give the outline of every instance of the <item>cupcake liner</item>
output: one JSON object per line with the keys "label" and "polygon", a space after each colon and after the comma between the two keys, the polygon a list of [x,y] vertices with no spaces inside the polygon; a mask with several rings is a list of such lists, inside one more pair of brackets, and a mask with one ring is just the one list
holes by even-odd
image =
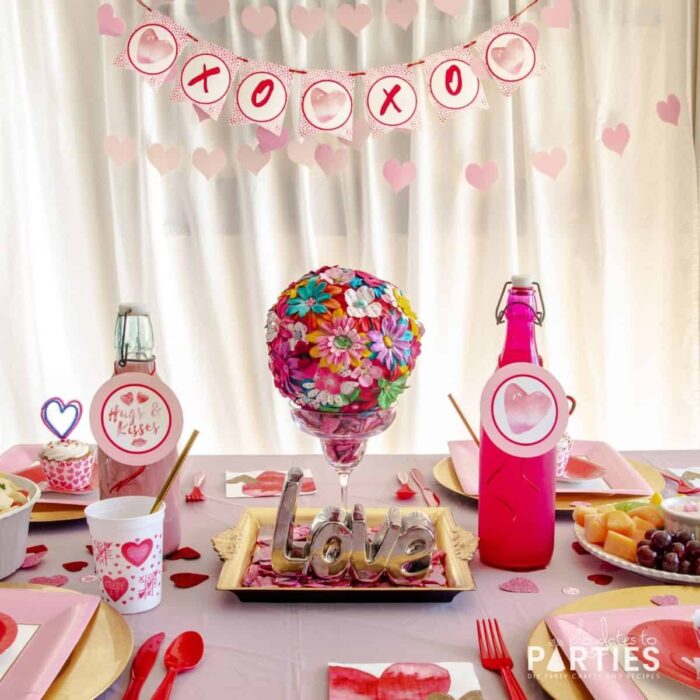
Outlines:
{"label": "cupcake liner", "polygon": [[95,458],[95,454],[91,451],[82,457],[62,460],[50,460],[45,458],[41,458],[41,464],[50,487],[67,491],[81,491],[87,489],[91,484]]}

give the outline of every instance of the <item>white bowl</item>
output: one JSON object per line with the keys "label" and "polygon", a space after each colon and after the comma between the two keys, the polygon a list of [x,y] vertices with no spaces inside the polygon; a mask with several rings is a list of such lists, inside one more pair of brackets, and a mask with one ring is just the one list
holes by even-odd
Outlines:
{"label": "white bowl", "polygon": [[[665,520],[665,529],[671,532],[676,532],[684,530],[694,533],[696,539],[700,540],[700,510],[696,511],[682,511],[683,503],[696,502],[700,509],[700,498],[692,496],[677,496],[662,500],[661,507]],[[678,505],[681,509],[674,510]]]}
{"label": "white bowl", "polygon": [[26,490],[29,494],[27,503],[21,506],[10,510],[0,515],[0,579],[6,578],[18,570],[26,555],[26,550],[30,517],[31,511],[35,502],[39,499],[41,492],[37,484],[28,479],[13,475],[7,475],[10,480],[20,489]]}

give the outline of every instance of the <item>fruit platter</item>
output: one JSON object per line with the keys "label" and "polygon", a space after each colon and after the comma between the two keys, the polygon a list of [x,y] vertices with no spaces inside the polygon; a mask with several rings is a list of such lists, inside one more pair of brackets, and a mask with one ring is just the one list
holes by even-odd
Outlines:
{"label": "fruit platter", "polygon": [[573,513],[576,537],[583,548],[595,556],[622,569],[656,580],[689,584],[700,584],[700,542],[693,527],[674,520],[672,524],[666,521],[666,513],[662,503],[658,500],[651,503],[627,502],[597,507],[578,505]]}

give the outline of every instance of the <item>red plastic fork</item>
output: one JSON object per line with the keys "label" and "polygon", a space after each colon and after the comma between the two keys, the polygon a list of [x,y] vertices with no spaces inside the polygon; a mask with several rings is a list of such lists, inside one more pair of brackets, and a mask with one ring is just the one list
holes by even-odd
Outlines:
{"label": "red plastic fork", "polygon": [[202,487],[205,480],[205,474],[201,472],[194,475],[192,491],[185,496],[186,502],[200,502],[205,500],[205,497],[201,490]]}
{"label": "red plastic fork", "polygon": [[478,620],[477,625],[477,632],[482,666],[488,670],[501,673],[506,689],[511,700],[528,700],[512,670],[513,662],[508,652],[501,633],[497,619]]}
{"label": "red plastic fork", "polygon": [[677,493],[683,495],[694,495],[700,493],[700,487],[696,487],[692,484],[677,476],[672,473],[662,469],[659,470],[664,477],[677,484]]}

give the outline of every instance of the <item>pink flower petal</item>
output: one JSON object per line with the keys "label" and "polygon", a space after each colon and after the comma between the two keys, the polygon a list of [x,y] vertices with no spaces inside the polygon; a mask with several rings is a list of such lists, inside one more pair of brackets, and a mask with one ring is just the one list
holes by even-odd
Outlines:
{"label": "pink flower petal", "polygon": [[514,577],[499,585],[499,588],[504,591],[522,593],[538,593],[539,589],[535,582],[528,578],[522,577]]}

